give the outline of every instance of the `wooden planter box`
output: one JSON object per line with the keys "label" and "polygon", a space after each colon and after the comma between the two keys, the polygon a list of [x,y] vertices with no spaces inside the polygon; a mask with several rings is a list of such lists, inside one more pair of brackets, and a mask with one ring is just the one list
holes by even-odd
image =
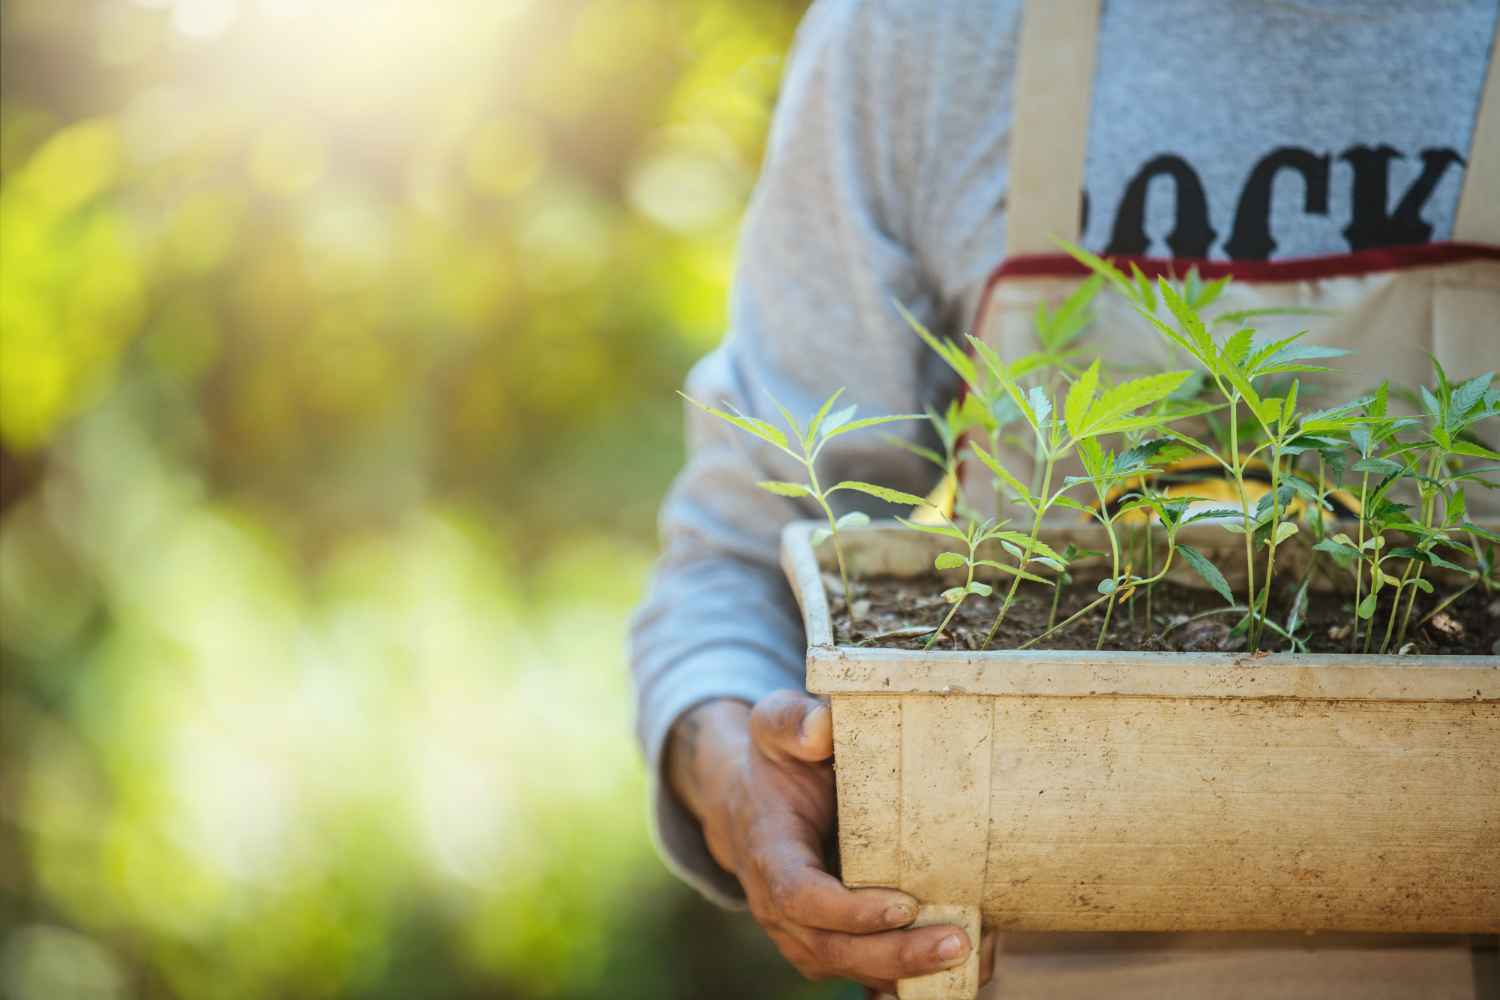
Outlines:
{"label": "wooden planter box", "polygon": [[[1318,930],[1493,933],[1500,929],[1500,657],[1030,651],[930,652],[839,646],[834,641],[822,573],[832,568],[832,547],[811,548],[812,523],[797,523],[783,535],[783,563],[801,606],[807,633],[807,687],[832,702],[842,876],[846,885],[899,887],[924,903],[923,919],[1011,930],[1144,931]],[[874,524],[842,536],[852,575],[930,576],[942,539]],[[902,997],[973,997],[977,962],[967,969],[902,984]],[[1185,535],[1195,546],[1223,546],[1228,535]],[[1075,536],[1097,548],[1098,538],[1081,529]]]}

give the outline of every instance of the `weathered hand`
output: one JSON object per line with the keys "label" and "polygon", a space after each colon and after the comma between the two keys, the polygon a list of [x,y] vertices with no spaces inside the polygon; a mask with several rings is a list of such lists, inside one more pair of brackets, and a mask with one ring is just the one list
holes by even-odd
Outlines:
{"label": "weathered hand", "polygon": [[[848,889],[826,871],[822,846],[833,829],[835,810],[831,716],[827,705],[800,692],[783,691],[770,694],[753,708],[741,702],[722,701],[705,704],[684,716],[674,729],[668,764],[673,788],[702,823],[710,852],[719,864],[739,878],[753,915],[785,956],[802,974],[812,979],[846,978],[892,993],[897,979],[928,974],[962,964],[971,945],[962,929],[947,924],[903,930],[915,917],[917,902],[903,892],[881,889]],[[982,976],[988,980],[992,948],[988,939],[982,943]]]}

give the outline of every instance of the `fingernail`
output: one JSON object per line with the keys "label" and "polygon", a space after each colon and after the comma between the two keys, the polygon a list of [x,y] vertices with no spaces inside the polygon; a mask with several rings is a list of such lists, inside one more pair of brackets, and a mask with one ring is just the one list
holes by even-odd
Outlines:
{"label": "fingernail", "polygon": [[937,950],[938,957],[944,961],[952,961],[958,958],[963,950],[963,942],[960,936],[956,934],[950,934],[941,941]]}
{"label": "fingernail", "polygon": [[891,905],[885,912],[884,917],[887,925],[900,926],[910,922],[915,916],[910,904],[898,903]]}
{"label": "fingernail", "polygon": [[810,724],[820,713],[825,713],[829,711],[828,705],[820,703],[805,713],[799,727],[799,737],[804,740],[809,736]]}

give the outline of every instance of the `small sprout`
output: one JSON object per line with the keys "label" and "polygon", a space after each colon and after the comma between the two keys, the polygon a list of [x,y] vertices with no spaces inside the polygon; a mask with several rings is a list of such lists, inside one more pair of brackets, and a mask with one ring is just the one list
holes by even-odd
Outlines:
{"label": "small sprout", "polygon": [[993,588],[988,584],[975,579],[976,570],[980,567],[1040,583],[1047,583],[1041,578],[1018,567],[979,557],[979,549],[988,542],[999,540],[1003,546],[1014,533],[1005,529],[1006,522],[990,519],[980,522],[971,520],[962,528],[944,516],[941,524],[933,525],[904,521],[912,529],[940,536],[963,543],[963,551],[943,551],[934,558],[934,568],[939,571],[965,569],[965,579],[961,585],[945,589],[940,596],[952,607],[928,639],[926,648],[930,648],[938,642],[965,600],[971,596],[987,598],[993,595]]}
{"label": "small sprout", "polygon": [[794,499],[811,498],[826,516],[827,526],[816,530],[811,539],[814,547],[832,539],[845,601],[853,618],[855,606],[839,532],[869,524],[868,515],[854,510],[836,517],[828,499],[839,491],[861,492],[893,503],[917,506],[927,505],[926,499],[894,489],[858,481],[844,481],[825,489],[820,484],[816,469],[817,460],[829,442],[843,435],[904,420],[921,419],[919,415],[902,414],[855,419],[856,407],[851,405],[837,411],[832,410],[844,391],[842,387],[828,397],[803,427],[779,401],[771,397],[794,441],[778,428],[766,421],[743,414],[731,405],[728,412],[705,404],[683,393],[683,398],[705,412],[750,434],[796,461],[804,470],[806,482],[760,481],[758,487],[776,495]]}

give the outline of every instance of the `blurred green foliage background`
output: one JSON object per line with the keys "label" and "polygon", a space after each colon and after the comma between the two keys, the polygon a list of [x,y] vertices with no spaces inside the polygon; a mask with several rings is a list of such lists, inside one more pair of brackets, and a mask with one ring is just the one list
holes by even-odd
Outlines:
{"label": "blurred green foliage background", "polygon": [[803,3],[783,0],[6,0],[0,12],[3,131],[0,147],[0,637],[0,994],[16,999],[829,997],[845,992],[800,984],[745,918],[716,912],[666,875],[647,841],[643,769],[633,746],[623,637],[654,549],[653,511],[682,454],[675,389],[689,364],[721,335],[737,220],[754,178],[786,50]]}

